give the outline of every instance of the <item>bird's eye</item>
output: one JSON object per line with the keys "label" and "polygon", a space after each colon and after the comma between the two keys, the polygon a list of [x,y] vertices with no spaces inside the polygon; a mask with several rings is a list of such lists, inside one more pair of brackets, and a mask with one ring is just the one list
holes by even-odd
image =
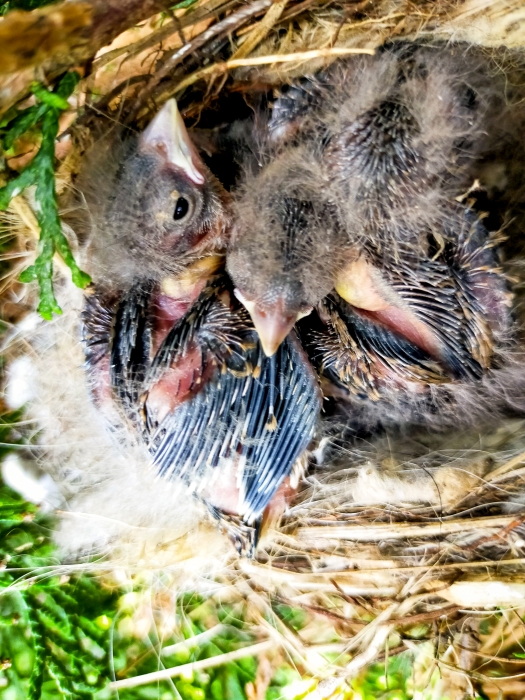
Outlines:
{"label": "bird's eye", "polygon": [[180,196],[177,200],[174,211],[173,217],[175,221],[179,221],[183,219],[187,216],[189,209],[189,204],[188,200],[184,197]]}

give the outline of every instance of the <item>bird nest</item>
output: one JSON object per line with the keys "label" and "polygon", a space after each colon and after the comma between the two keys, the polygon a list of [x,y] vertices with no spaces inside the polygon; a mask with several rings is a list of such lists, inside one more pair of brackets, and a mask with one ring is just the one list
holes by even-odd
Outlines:
{"label": "bird nest", "polygon": [[[419,430],[402,437],[381,434],[350,442],[337,435],[325,461],[320,453],[281,524],[268,532],[254,560],[239,558],[211,523],[171,523],[170,494],[157,485],[151,487],[127,464],[142,498],[159,499],[156,522],[124,493],[120,510],[113,509],[123,471],[109,464],[112,451],[85,417],[86,396],[82,392],[82,356],[75,338],[79,295],[59,270],[54,282],[64,315],[47,324],[35,320],[36,293],[17,282],[18,273],[33,259],[39,228],[34,194],[29,191],[12,199],[4,220],[7,265],[3,282],[3,317],[12,329],[4,353],[14,368],[12,374],[33,372],[27,415],[37,423],[38,460],[57,480],[73,507],[62,515],[63,523],[57,535],[73,571],[79,558],[91,555],[87,566],[99,571],[170,572],[173,587],[203,590],[212,598],[248,601],[246,621],[258,639],[248,652],[261,656],[259,684],[278,654],[292,659],[301,672],[320,680],[308,698],[346,697],[349,682],[370,665],[409,651],[414,661],[414,689],[436,697],[467,698],[481,690],[489,698],[522,698],[525,694],[523,651],[525,603],[525,528],[523,476],[525,469],[525,420],[498,421],[493,430],[452,432],[430,435]],[[32,81],[51,82],[73,67],[81,74],[80,82],[58,124],[56,183],[59,194],[71,188],[89,146],[115,121],[140,129],[168,98],[175,96],[188,126],[213,130],[231,109],[249,110],[252,99],[350,54],[371,53],[389,39],[459,41],[480,45],[502,57],[525,49],[525,7],[517,0],[330,2],[323,0],[186,0],[172,7],[155,1],[97,2],[62,2],[28,12],[10,11],[0,23],[0,114],[27,104]],[[41,135],[27,130],[6,154],[10,172],[23,169],[39,150]],[[302,613],[300,626],[274,614],[275,604]],[[94,455],[86,488],[76,486],[90,448]],[[125,687],[165,677],[162,670],[153,678],[121,679],[114,687]],[[95,488],[110,473],[114,490]]]}

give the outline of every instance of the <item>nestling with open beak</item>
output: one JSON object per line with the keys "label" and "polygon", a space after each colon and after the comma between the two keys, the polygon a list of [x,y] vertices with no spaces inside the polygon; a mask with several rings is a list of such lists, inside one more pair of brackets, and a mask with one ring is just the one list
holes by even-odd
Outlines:
{"label": "nestling with open beak", "polygon": [[189,136],[175,101],[169,100],[141,135],[129,137],[111,133],[96,144],[87,160],[85,175],[81,175],[79,185],[86,203],[82,216],[81,233],[88,241],[87,255],[92,278],[120,287],[132,286],[138,279],[174,280],[186,286],[192,300],[192,284],[199,276],[199,267],[206,264],[199,262],[194,273],[187,273],[193,264],[212,254],[223,254],[230,222],[229,196],[202,161]]}
{"label": "nestling with open beak", "polygon": [[[147,446],[158,474],[181,483],[205,503],[232,537],[239,551],[253,555],[262,518],[274,496],[294,477],[294,467],[304,466],[304,453],[314,434],[321,403],[316,378],[296,338],[290,337],[271,360],[264,355],[247,311],[234,296],[231,284],[223,269],[222,247],[226,240],[230,218],[228,195],[206,168],[193,146],[173,100],[169,101],[138,140],[138,144],[114,170],[114,179],[102,205],[109,246],[105,248],[103,230],[88,244],[95,285],[88,291],[82,321],[87,370],[94,400],[113,426],[125,425],[131,438]],[[115,247],[120,251],[121,259],[112,259]]]}
{"label": "nestling with open beak", "polygon": [[[338,62],[313,79],[300,81],[276,101],[257,170],[248,170],[238,190],[228,266],[238,296],[248,308],[266,351],[271,354],[300,317],[314,307],[316,312],[299,323],[302,340],[320,374],[359,400],[404,402],[400,412],[409,418],[408,406],[415,400],[414,415],[421,411],[431,385],[480,378],[489,370],[508,339],[510,295],[494,249],[502,239],[488,233],[466,194],[490,159],[498,160],[495,144],[509,145],[505,80],[493,76],[490,60],[464,47],[430,47],[400,42],[384,48],[374,56],[362,56]],[[523,147],[516,141],[516,157],[523,156]]]}

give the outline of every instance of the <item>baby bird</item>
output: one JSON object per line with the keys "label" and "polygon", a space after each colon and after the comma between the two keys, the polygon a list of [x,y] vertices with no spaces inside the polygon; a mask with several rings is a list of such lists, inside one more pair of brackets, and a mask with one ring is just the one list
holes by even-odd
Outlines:
{"label": "baby bird", "polygon": [[301,338],[320,374],[351,396],[372,401],[427,398],[430,385],[480,378],[494,365],[496,352],[505,344],[511,321],[509,311],[510,296],[494,249],[502,238],[489,234],[471,205],[469,193],[498,139],[509,140],[504,76],[491,75],[491,62],[463,47],[435,47],[400,42],[385,47],[375,55],[337,62],[325,72],[294,85],[276,101],[261,154],[261,170],[247,173],[239,191],[228,266],[238,296],[250,312],[266,352],[272,353],[300,317],[314,307],[317,312],[299,323]]}
{"label": "baby bird", "polygon": [[[160,285],[158,316],[169,326],[183,317],[200,294],[208,280],[223,264],[223,253],[230,222],[229,196],[205,166],[193,145],[174,100],[169,100],[141,135],[121,140],[119,135],[111,134],[96,145],[80,178],[79,186],[85,204],[77,215],[81,223],[74,226],[86,240],[86,266],[95,282],[95,299],[101,299],[99,316],[106,306],[109,310],[131,289],[139,285]],[[114,411],[105,376],[97,371],[91,378],[93,394],[100,408],[113,415]]]}
{"label": "baby bird", "polygon": [[158,285],[149,282],[137,284],[120,297],[111,300],[96,292],[88,296],[83,318],[87,366],[97,388],[96,400],[113,411],[113,424],[123,421],[131,433],[150,450],[154,467],[160,475],[183,483],[208,506],[213,515],[219,519],[241,553],[253,554],[264,512],[282,485],[285,492],[297,476],[293,467],[304,468],[304,452],[314,436],[320,404],[316,379],[297,340],[291,337],[284,342],[275,356],[269,359],[264,355],[248,314],[234,296],[231,283],[225,274],[212,275],[189,311],[176,321],[165,314],[166,296]]}
{"label": "baby bird", "polygon": [[358,398],[376,401],[399,394],[425,400],[427,387],[454,381],[480,380],[494,364],[496,348],[504,345],[510,322],[508,306],[509,297],[501,271],[497,266],[493,248],[496,241],[489,237],[481,222],[467,209],[457,213],[455,230],[442,249],[430,240],[427,258],[407,250],[401,258],[378,257],[372,250],[347,268],[348,278],[339,280],[338,288],[321,301],[309,324],[301,324],[301,337],[315,366],[322,375]]}
{"label": "baby bird", "polygon": [[281,486],[285,491],[297,461],[303,467],[305,451],[314,435],[320,404],[317,380],[296,338],[290,337],[272,359],[264,355],[249,316],[234,295],[230,280],[223,272],[222,247],[226,242],[230,217],[228,196],[204,165],[193,146],[173,100],[163,108],[113,172],[114,178],[95,219],[107,229],[108,248],[104,248],[104,234],[97,229],[88,246],[95,284],[88,292],[83,315],[83,336],[87,371],[94,400],[114,430],[124,425],[129,435],[147,447],[158,474],[187,486],[219,519],[241,552],[253,555],[263,514]]}
{"label": "baby bird", "polygon": [[[162,108],[142,134],[129,137],[111,133],[96,144],[79,185],[86,205],[81,214],[84,223],[76,227],[87,240],[87,255],[93,279],[103,279],[120,288],[132,286],[139,279],[154,279],[158,281],[183,275],[182,282],[189,291],[204,265],[204,278],[208,267],[201,261],[209,255],[223,254],[230,222],[229,196],[220,183],[203,163],[189,136],[175,101],[171,98]],[[196,263],[195,273],[188,276],[188,271]]]}
{"label": "baby bird", "polygon": [[[272,356],[298,320],[311,312],[313,307],[334,288],[333,273],[352,253],[338,218],[336,208],[328,195],[329,182],[324,180],[317,163],[311,160],[307,145],[274,154],[262,171],[248,179],[236,204],[235,220],[227,258],[227,268],[235,284],[235,293],[249,311],[267,356]],[[334,250],[339,252],[338,260],[334,259]]]}

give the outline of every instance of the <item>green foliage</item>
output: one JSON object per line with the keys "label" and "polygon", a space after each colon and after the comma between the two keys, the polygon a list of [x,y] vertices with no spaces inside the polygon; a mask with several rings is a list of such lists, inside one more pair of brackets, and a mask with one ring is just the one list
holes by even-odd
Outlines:
{"label": "green foliage", "polygon": [[[246,631],[240,612],[235,606],[223,604],[219,606],[213,599],[203,599],[196,595],[181,596],[177,602],[179,624],[172,637],[160,640],[153,625],[148,636],[130,641],[130,632],[135,626],[133,615],[143,596],[149,599],[150,593],[147,588],[121,598],[119,621],[114,633],[114,667],[117,679],[137,676],[156,671],[164,667],[169,668],[221,655],[255,642],[253,635]],[[178,699],[187,700],[246,700],[245,685],[255,679],[258,661],[250,657],[218,667],[212,667],[204,671],[190,673],[172,680],[118,691],[120,700]],[[223,630],[205,643],[198,645],[184,645],[184,641],[202,633],[220,622],[225,625]],[[177,650],[171,654],[159,654],[162,647],[178,643]],[[105,700],[107,696],[102,691],[96,700]]]}
{"label": "green foliage", "polygon": [[0,557],[5,568],[0,578],[1,593],[0,598],[0,657],[3,661],[4,670],[0,675],[0,686],[4,688],[2,694],[5,698],[34,700],[56,698],[92,698],[96,691],[107,684],[109,673],[109,638],[106,626],[97,622],[102,614],[111,615],[116,607],[117,595],[86,575],[72,577],[55,575],[54,571],[58,563],[55,548],[49,536],[53,526],[52,519],[40,513],[35,506],[24,501],[5,485],[0,489]]}
{"label": "green foliage", "polygon": [[279,604],[275,606],[275,611],[287,625],[297,631],[303,628],[306,623],[306,615],[304,610],[300,608],[296,608],[283,604]]}
{"label": "green foliage", "polygon": [[57,0],[8,0],[0,3],[0,16],[6,15],[9,10],[24,10],[29,11],[50,4]]}
{"label": "green foliage", "polygon": [[412,674],[414,656],[413,652],[408,651],[389,659],[387,664],[376,664],[369,667],[365,675],[352,683],[352,687],[363,697],[368,698],[382,697],[386,700],[406,700],[413,695],[407,691],[407,684]]}
{"label": "green foliage", "polygon": [[[0,415],[0,459],[7,453],[12,450],[14,446],[18,444],[18,440],[13,433],[13,427],[22,417],[22,411],[12,411]],[[2,506],[2,501],[0,501],[0,516],[1,518]],[[3,369],[0,358],[0,370]],[[0,327],[0,337],[3,331]]]}
{"label": "green foliage", "polygon": [[172,11],[181,9],[185,9],[193,5],[198,0],[181,0],[183,1],[177,3],[171,7]]}
{"label": "green foliage", "polygon": [[20,136],[40,124],[41,130],[41,143],[37,154],[19,175],[10,180],[4,187],[0,188],[0,210],[6,209],[11,199],[28,187],[35,186],[36,215],[40,227],[39,254],[35,262],[21,274],[20,280],[26,283],[37,279],[40,289],[40,301],[38,310],[44,318],[50,320],[53,313],[60,314],[61,310],[54,295],[53,286],[53,257],[56,251],[71,270],[73,282],[84,289],[90,281],[89,276],[80,270],[75,261],[66,238],[63,233],[59,217],[55,188],[54,160],[55,146],[60,112],[68,108],[67,98],[72,94],[80,76],[75,72],[65,73],[52,93],[36,82],[32,87],[32,91],[37,99],[37,104],[20,111],[10,111],[0,123],[0,133],[4,150],[9,150]]}
{"label": "green foliage", "polygon": [[[129,592],[107,587],[88,574],[70,576],[62,575],[56,548],[50,537],[54,524],[53,518],[41,513],[37,507],[25,501],[8,487],[0,485],[0,561],[3,565],[0,580],[0,695],[3,700],[51,700],[59,697],[86,700],[108,700],[114,696],[107,687],[112,677],[124,678],[155,671],[164,664],[169,667],[223,654],[254,642],[253,636],[244,630],[239,610],[229,604],[219,606],[195,595],[181,597],[177,602],[181,624],[171,639],[159,640],[153,624],[148,635],[136,635],[136,612],[144,597],[150,597],[150,583],[137,583],[136,591]],[[120,691],[121,700],[143,700],[163,698],[190,700],[223,699],[246,700],[245,685],[256,677],[257,663],[252,657],[177,679]],[[204,632],[220,620],[226,625],[221,633],[201,646],[189,645],[172,655],[159,656],[161,647]],[[7,432],[10,424],[6,418],[4,428]]]}

